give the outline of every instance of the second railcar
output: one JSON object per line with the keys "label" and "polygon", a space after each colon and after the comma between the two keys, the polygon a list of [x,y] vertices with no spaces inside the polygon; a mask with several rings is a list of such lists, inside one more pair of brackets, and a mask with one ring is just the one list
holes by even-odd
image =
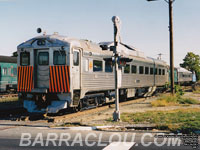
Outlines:
{"label": "second railcar", "polygon": [[5,56],[0,56],[0,92],[5,92],[16,91],[17,89],[17,58],[13,57]]}

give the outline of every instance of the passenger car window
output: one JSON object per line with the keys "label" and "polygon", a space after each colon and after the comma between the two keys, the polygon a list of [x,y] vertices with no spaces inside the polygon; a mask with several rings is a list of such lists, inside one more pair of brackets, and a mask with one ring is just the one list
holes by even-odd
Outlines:
{"label": "passenger car window", "polygon": [[8,68],[8,70],[7,75],[11,76],[11,68]]}
{"label": "passenger car window", "polygon": [[79,52],[75,51],[73,53],[73,62],[74,66],[79,66]]}
{"label": "passenger car window", "polygon": [[165,75],[165,69],[162,70],[162,75]]}
{"label": "passenger car window", "polygon": [[124,68],[124,73],[130,73],[130,66],[131,65],[127,64],[126,65]]}
{"label": "passenger car window", "polygon": [[97,60],[93,60],[93,72],[98,72],[102,71],[102,61]]}
{"label": "passenger car window", "polygon": [[53,60],[54,65],[65,65],[66,63],[66,55],[65,51],[54,51],[54,55]]}
{"label": "passenger car window", "polygon": [[2,73],[5,77],[8,73],[8,72],[7,68],[4,68],[2,69]]}
{"label": "passenger car window", "polygon": [[38,60],[38,64],[41,65],[49,65],[49,53],[47,52],[39,52]]}
{"label": "passenger car window", "polygon": [[150,75],[153,75],[153,68],[150,68]]}
{"label": "passenger car window", "polygon": [[159,69],[155,68],[155,73],[153,74],[157,75],[158,70]]}
{"label": "passenger car window", "polygon": [[144,74],[144,67],[143,66],[139,66],[139,74]]}
{"label": "passenger car window", "polygon": [[22,66],[26,66],[30,65],[30,53],[28,52],[22,52],[20,55],[20,65]]}
{"label": "passenger car window", "polygon": [[161,69],[159,69],[159,75],[161,75]]}
{"label": "passenger car window", "polygon": [[110,61],[106,60],[105,63],[105,72],[113,72],[112,61]]}
{"label": "passenger car window", "polygon": [[149,67],[145,67],[145,74],[149,74]]}
{"label": "passenger car window", "polygon": [[132,69],[132,73],[135,74],[137,73],[137,66],[133,65],[132,64],[132,68],[130,69]]}
{"label": "passenger car window", "polygon": [[13,75],[16,76],[17,74],[17,68],[13,68]]}

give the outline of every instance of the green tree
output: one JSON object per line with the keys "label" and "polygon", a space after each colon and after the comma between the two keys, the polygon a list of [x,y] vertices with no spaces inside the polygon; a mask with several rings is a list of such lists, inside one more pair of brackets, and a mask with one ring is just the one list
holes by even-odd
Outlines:
{"label": "green tree", "polygon": [[12,53],[12,57],[17,57],[18,56],[17,51],[16,51]]}
{"label": "green tree", "polygon": [[197,79],[198,80],[200,80],[200,56],[195,54],[192,52],[188,52],[184,59],[183,58],[183,63],[179,65],[182,67],[192,72],[195,72]]}

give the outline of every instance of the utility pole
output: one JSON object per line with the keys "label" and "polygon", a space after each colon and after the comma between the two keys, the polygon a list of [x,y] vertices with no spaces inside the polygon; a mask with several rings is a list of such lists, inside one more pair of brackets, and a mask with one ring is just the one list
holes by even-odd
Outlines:
{"label": "utility pole", "polygon": [[171,92],[174,96],[175,91],[174,86],[174,59],[173,44],[173,19],[172,15],[173,17],[172,12],[172,4],[174,1],[175,0],[170,0],[168,1],[169,7],[169,22],[170,38],[170,71],[171,75],[170,73],[171,81]]}
{"label": "utility pole", "polygon": [[114,61],[115,75],[114,73],[115,77],[115,110],[113,114],[113,120],[115,121],[119,121],[120,119],[119,103],[119,93],[118,78],[118,71],[119,73],[118,63],[119,55],[118,50],[117,52],[120,36],[120,20],[118,16],[113,16],[112,19],[114,27],[114,52],[113,50],[114,56]]}
{"label": "utility pole", "polygon": [[[170,47],[170,70],[171,86],[171,93],[173,96],[175,92],[174,85],[174,57],[173,42],[173,19],[172,15],[173,17],[172,8],[172,3],[176,0],[164,0],[168,3],[169,7],[169,31],[170,37],[169,35]],[[156,0],[146,0],[149,1],[158,1]]]}

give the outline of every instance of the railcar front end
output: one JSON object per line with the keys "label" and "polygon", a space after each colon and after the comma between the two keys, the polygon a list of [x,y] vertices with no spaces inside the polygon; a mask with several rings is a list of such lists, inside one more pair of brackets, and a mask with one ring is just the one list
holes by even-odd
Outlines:
{"label": "railcar front end", "polygon": [[55,113],[62,109],[68,108],[71,103],[70,74],[71,76],[70,69],[70,44],[66,42],[61,38],[60,39],[55,37],[49,36],[40,36],[23,43],[18,46],[18,92],[20,93],[20,97],[24,103],[24,107],[30,112],[42,112]]}

